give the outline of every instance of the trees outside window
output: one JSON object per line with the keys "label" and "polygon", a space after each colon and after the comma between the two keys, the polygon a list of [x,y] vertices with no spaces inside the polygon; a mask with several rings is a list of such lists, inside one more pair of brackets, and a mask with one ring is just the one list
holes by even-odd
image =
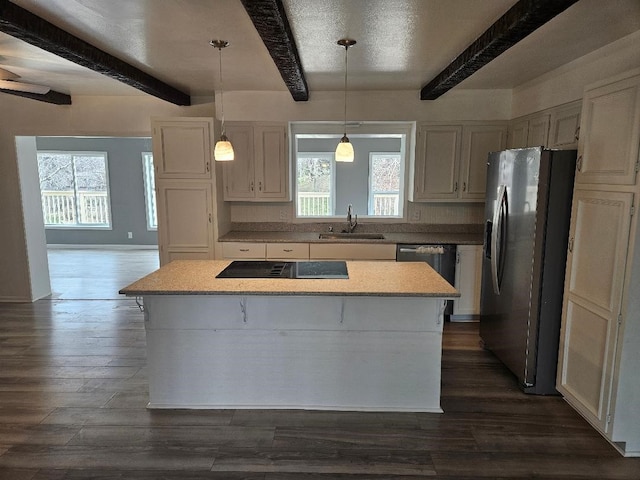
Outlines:
{"label": "trees outside window", "polygon": [[313,217],[320,216],[334,216],[335,192],[335,165],[333,161],[333,153],[298,153],[296,170],[297,192],[297,215]]}
{"label": "trees outside window", "polygon": [[383,216],[399,216],[400,198],[401,172],[401,157],[400,153],[375,153],[371,152],[369,156],[369,185],[368,208],[368,215]]}

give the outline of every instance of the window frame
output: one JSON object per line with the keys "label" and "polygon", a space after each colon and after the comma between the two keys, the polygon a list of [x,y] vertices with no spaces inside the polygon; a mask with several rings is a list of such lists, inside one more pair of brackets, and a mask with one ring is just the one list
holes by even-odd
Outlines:
{"label": "window frame", "polygon": [[[141,152],[142,161],[143,184],[145,207],[145,214],[147,231],[157,231],[158,227],[157,222],[157,198],[155,184],[155,170],[153,152],[145,152]],[[155,219],[155,226],[153,223],[152,219]]]}
{"label": "window frame", "polygon": [[[111,199],[110,187],[109,164],[108,152],[103,151],[48,150],[38,150],[36,153],[36,161],[39,172],[40,164],[39,155],[67,155],[71,156],[72,162],[73,182],[74,186],[75,212],[76,218],[78,218],[78,194],[76,176],[76,168],[75,157],[90,156],[101,156],[104,161],[106,188],[106,201],[108,224],[88,224],[84,223],[66,224],[52,224],[44,223],[45,229],[76,230],[113,230],[113,223]],[[43,211],[43,223],[46,218]],[[41,198],[42,200],[42,190],[41,192]],[[41,201],[41,208],[43,202]]]}

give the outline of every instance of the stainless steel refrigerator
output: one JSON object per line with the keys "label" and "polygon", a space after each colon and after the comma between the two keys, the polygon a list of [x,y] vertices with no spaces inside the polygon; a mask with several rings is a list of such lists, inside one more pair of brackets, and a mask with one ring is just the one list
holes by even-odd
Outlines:
{"label": "stainless steel refrigerator", "polygon": [[554,151],[536,147],[490,153],[488,160],[481,295],[480,333],[484,346],[495,354],[516,376],[523,392],[534,394],[556,394],[555,383],[566,257],[576,159],[576,150]]}

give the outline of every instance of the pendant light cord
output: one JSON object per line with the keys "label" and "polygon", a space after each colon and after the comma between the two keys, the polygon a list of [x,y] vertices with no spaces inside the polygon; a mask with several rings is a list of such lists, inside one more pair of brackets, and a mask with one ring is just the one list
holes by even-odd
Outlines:
{"label": "pendant light cord", "polygon": [[348,51],[349,45],[345,45],[345,67],[344,90],[344,134],[346,137],[347,108],[347,83],[348,61]]}
{"label": "pendant light cord", "polygon": [[223,85],[222,68],[222,48],[218,46],[219,52],[219,69],[220,87],[221,93],[220,97],[221,103],[221,133],[223,137],[225,134],[224,99],[223,101],[224,91]]}

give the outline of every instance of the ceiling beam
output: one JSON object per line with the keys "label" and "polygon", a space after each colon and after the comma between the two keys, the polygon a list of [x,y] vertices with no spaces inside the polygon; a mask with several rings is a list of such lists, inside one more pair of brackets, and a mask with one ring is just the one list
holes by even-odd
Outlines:
{"label": "ceiling beam", "polygon": [[13,95],[31,99],[47,103],[58,105],[72,105],[71,96],[63,93],[51,90],[45,94],[39,94],[27,92],[11,90],[7,89],[0,89],[0,92]]}
{"label": "ceiling beam", "polygon": [[434,100],[458,84],[535,30],[579,0],[520,0],[478,38],[439,74],[425,86],[421,90],[420,96],[421,100]]}
{"label": "ceiling beam", "polygon": [[146,93],[177,105],[190,105],[190,96],[123,61],[101,50],[7,0],[0,0],[0,31],[82,66],[124,83]]}
{"label": "ceiling beam", "polygon": [[308,88],[297,49],[289,23],[281,0],[241,0],[244,7],[272,58],[292,96],[295,101],[307,101],[309,97]]}

